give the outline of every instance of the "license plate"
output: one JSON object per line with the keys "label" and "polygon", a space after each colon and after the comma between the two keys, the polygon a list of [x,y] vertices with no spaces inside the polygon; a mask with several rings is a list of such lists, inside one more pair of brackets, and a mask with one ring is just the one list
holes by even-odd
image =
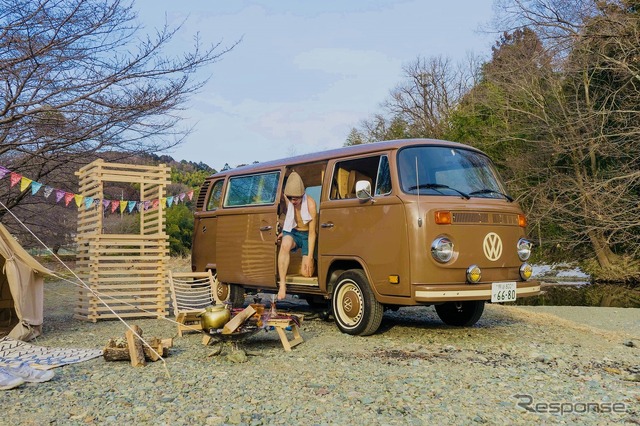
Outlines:
{"label": "license plate", "polygon": [[516,282],[500,282],[498,283],[492,283],[491,302],[495,303],[515,301],[516,299]]}

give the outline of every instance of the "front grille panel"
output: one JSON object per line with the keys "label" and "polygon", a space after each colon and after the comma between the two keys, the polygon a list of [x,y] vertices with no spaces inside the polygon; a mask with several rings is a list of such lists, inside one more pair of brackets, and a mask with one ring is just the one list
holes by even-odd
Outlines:
{"label": "front grille panel", "polygon": [[517,214],[494,213],[472,212],[452,212],[452,223],[457,224],[485,224],[508,225],[518,225],[518,218]]}
{"label": "front grille panel", "polygon": [[489,214],[485,213],[471,212],[453,212],[453,223],[489,223]]}

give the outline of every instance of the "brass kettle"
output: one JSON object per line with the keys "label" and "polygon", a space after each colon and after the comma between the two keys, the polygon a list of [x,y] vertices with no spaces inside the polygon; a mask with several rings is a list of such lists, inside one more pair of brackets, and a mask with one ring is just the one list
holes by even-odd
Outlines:
{"label": "brass kettle", "polygon": [[205,312],[198,314],[200,318],[202,329],[207,332],[213,329],[218,329],[223,328],[225,324],[229,321],[231,317],[231,313],[227,306],[223,305],[212,305],[205,308]]}

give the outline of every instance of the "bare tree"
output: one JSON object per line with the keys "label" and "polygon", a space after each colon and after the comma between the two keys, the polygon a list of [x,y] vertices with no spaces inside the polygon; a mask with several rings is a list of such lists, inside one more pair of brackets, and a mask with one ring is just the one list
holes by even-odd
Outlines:
{"label": "bare tree", "polygon": [[[468,92],[473,85],[478,65],[476,58],[469,58],[468,64],[454,66],[448,58],[434,57],[427,59],[418,56],[415,60],[403,66],[403,81],[390,91],[389,98],[382,102],[383,113],[379,113],[361,123],[360,138],[368,143],[381,140],[417,137],[444,138],[449,130],[450,116],[457,106],[463,95]],[[353,132],[349,137],[353,139]]]}
{"label": "bare tree", "polygon": [[[165,26],[149,36],[143,33],[132,4],[117,0],[0,0],[0,165],[30,178],[66,190],[74,190],[73,174],[80,166],[105,153],[119,153],[120,159],[135,153],[161,152],[182,142],[191,129],[181,126],[180,111],[190,95],[198,91],[207,80],[196,75],[197,71],[216,62],[237,43],[224,47],[219,43],[204,47],[197,35],[192,49],[176,57],[165,56],[164,49],[179,29]],[[34,197],[27,197],[28,191],[7,190],[7,185],[1,185],[0,198],[9,209],[39,201]],[[24,208],[23,213],[27,214],[35,209]]]}

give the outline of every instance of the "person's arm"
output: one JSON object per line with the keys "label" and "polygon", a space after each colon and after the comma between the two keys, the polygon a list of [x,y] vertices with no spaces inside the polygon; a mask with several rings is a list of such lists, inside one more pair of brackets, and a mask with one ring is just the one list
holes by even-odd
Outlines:
{"label": "person's arm", "polygon": [[307,263],[306,267],[308,276],[313,275],[314,263],[314,258],[315,246],[317,235],[317,212],[316,203],[314,199],[308,196],[307,203],[309,213],[312,219],[309,223],[308,246],[308,250]]}
{"label": "person's arm", "polygon": [[[283,232],[282,232],[284,224],[284,220],[280,224],[281,216],[284,212],[285,217],[289,207],[290,201],[287,196],[283,193],[282,196],[280,203],[279,216],[278,215],[277,232],[278,232],[277,237],[277,241],[280,241],[283,235]],[[284,209],[281,208],[284,207]]]}

